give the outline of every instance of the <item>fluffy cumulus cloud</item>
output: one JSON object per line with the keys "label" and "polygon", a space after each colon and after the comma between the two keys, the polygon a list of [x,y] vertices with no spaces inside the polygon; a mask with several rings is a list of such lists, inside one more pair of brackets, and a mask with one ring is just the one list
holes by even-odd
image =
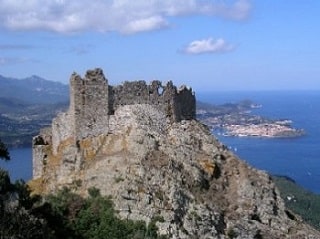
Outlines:
{"label": "fluffy cumulus cloud", "polygon": [[15,30],[46,30],[64,33],[82,31],[115,31],[128,34],[137,32],[155,30],[169,26],[169,17],[185,15],[189,14],[214,16],[237,20],[245,19],[249,14],[251,6],[249,0],[237,0],[229,1],[213,0],[95,0],[93,1],[81,0],[0,0],[0,27]]}
{"label": "fluffy cumulus cloud", "polygon": [[207,39],[197,40],[193,41],[184,49],[183,50],[184,53],[190,54],[194,54],[213,53],[218,53],[227,52],[232,50],[236,47],[226,42],[224,39],[220,38],[216,39],[210,38]]}

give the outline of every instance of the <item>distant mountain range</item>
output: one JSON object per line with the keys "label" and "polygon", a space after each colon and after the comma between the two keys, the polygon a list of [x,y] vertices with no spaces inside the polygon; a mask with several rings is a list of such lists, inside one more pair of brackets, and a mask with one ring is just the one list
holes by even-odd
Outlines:
{"label": "distant mountain range", "polygon": [[22,107],[26,104],[52,104],[64,102],[67,102],[69,97],[69,86],[65,84],[59,82],[55,82],[47,80],[35,75],[22,79],[11,78],[0,75],[0,94],[1,102],[9,106],[20,106]]}
{"label": "distant mountain range", "polygon": [[46,80],[38,76],[33,76],[22,79],[9,78],[0,75],[0,139],[10,147],[21,146],[31,146],[32,137],[38,133],[39,129],[51,124],[52,119],[56,116],[58,112],[65,111],[67,107],[69,99],[69,87],[68,85],[57,82]]}

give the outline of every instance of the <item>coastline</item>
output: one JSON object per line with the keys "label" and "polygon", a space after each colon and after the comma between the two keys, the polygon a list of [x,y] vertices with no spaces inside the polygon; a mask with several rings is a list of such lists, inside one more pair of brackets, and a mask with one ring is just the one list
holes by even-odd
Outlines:
{"label": "coastline", "polygon": [[[258,115],[268,119],[272,119],[274,122],[279,123],[276,119],[281,119],[281,122],[288,118],[288,124],[297,130],[302,129],[304,134],[293,137],[265,137],[253,136],[251,137],[225,136],[226,130],[222,128],[224,124],[215,124],[209,123],[213,133],[221,142],[230,148],[241,158],[254,167],[264,170],[274,175],[285,175],[295,180],[298,184],[315,193],[320,194],[319,182],[320,178],[319,174],[320,170],[319,158],[320,154],[319,144],[320,130],[319,124],[320,114],[319,108],[320,96],[320,91],[296,91],[292,92],[276,91],[268,92],[226,92],[220,93],[214,92],[210,94],[200,96],[199,99],[205,102],[212,102],[218,104],[222,104],[225,102],[237,102],[247,98],[262,105],[262,108],[250,110],[252,115]],[[208,121],[211,119],[218,118],[218,114],[207,117]],[[230,115],[224,118],[232,118]]]}
{"label": "coastline", "polygon": [[305,135],[305,131],[301,129],[296,129],[289,126],[284,125],[276,123],[269,123],[265,124],[261,124],[239,125],[228,125],[223,128],[227,131],[224,134],[224,136],[243,137],[251,137],[272,138],[280,138],[299,137]]}
{"label": "coastline", "polygon": [[222,131],[222,136],[245,137],[276,138],[287,138],[300,137],[306,134],[304,129],[297,129],[292,126],[293,121],[290,119],[271,119],[258,115],[252,114],[252,111],[263,106],[256,104],[249,100],[236,103],[220,105],[212,105],[200,102],[197,111],[197,119],[208,126],[213,130]]}

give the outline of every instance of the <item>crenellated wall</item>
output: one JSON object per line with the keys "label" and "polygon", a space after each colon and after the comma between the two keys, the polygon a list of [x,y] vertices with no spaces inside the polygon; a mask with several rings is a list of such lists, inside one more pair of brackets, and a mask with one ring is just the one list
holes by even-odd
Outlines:
{"label": "crenellated wall", "polygon": [[[72,74],[70,80],[70,104],[68,112],[60,113],[52,122],[51,130],[41,133],[33,139],[33,178],[40,178],[44,172],[45,161],[49,154],[60,158],[60,161],[65,163],[60,168],[67,169],[72,169],[80,167],[85,149],[81,148],[81,141],[88,138],[110,133],[109,119],[115,112],[120,107],[124,105],[145,104],[152,105],[165,115],[169,122],[177,122],[183,120],[188,120],[195,119],[196,105],[195,100],[195,96],[191,89],[183,86],[178,89],[171,81],[164,85],[159,81],[152,81],[150,85],[143,81],[126,82],[121,85],[115,86],[110,86],[101,69],[98,68],[93,70],[88,70],[84,78],[75,73]],[[60,150],[66,148],[66,144],[75,150],[74,157],[70,158],[72,153]],[[113,128],[117,122],[110,122]],[[74,168],[75,161],[77,165]]]}

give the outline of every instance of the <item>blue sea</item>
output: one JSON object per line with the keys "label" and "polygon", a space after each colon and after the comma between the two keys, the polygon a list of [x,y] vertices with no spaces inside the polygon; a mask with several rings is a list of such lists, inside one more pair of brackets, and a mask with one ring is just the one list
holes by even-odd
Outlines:
{"label": "blue sea", "polygon": [[16,181],[14,180],[22,179],[25,181],[31,180],[32,176],[32,149],[30,148],[15,148],[13,149],[9,149],[10,155],[10,161],[6,161],[0,160],[0,168],[5,168],[3,169],[9,170],[8,171],[10,175],[11,181]]}
{"label": "blue sea", "polygon": [[239,157],[253,166],[260,169],[265,170],[274,175],[284,175],[288,176],[296,181],[296,183],[313,192],[320,193],[320,91],[262,91],[258,92],[217,92],[198,94],[197,99],[201,101],[222,104],[228,102],[237,102],[241,100],[249,99],[263,106],[261,108],[253,110],[252,113],[275,119],[289,119],[293,121],[293,127],[306,130],[306,135],[301,137],[293,138],[272,139],[233,137],[214,135],[221,141],[235,152]]}
{"label": "blue sea", "polygon": [[[306,135],[298,138],[276,139],[246,138],[228,137],[220,135],[214,135],[221,141],[230,148],[243,160],[255,167],[276,175],[285,175],[293,179],[300,185],[307,189],[316,193],[320,193],[320,91],[284,91],[246,92],[243,91],[239,92],[221,92],[197,93],[197,100],[215,104],[221,104],[229,102],[237,102],[241,100],[249,99],[263,106],[258,109],[254,109],[252,113],[275,119],[292,119],[294,127],[306,130]],[[22,149],[14,149],[10,150],[12,160],[9,162],[4,162],[0,161],[0,167],[4,167],[9,170],[13,180],[21,178],[26,181],[32,178],[32,155],[30,147]]]}

